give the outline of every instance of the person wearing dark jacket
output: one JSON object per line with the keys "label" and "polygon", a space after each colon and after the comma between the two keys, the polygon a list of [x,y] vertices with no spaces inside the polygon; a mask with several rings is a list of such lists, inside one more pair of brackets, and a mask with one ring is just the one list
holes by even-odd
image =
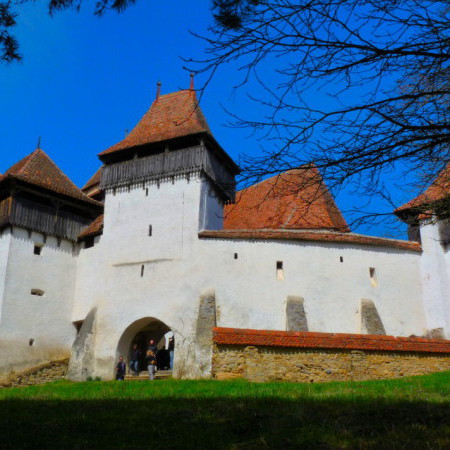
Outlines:
{"label": "person wearing dark jacket", "polygon": [[149,373],[149,379],[154,381],[156,368],[157,360],[157,356],[158,350],[153,339],[149,341],[149,345],[147,348],[146,357],[147,365]]}
{"label": "person wearing dark jacket", "polygon": [[119,359],[119,361],[116,368],[116,380],[119,380],[124,381],[125,376],[126,372],[126,365],[124,361],[122,356],[120,356]]}
{"label": "person wearing dark jacket", "polygon": [[169,340],[168,348],[170,355],[170,370],[173,370],[174,351],[174,337],[172,336]]}
{"label": "person wearing dark jacket", "polygon": [[139,374],[139,362],[141,358],[141,352],[136,343],[135,345],[134,343],[131,356],[130,367],[130,371],[132,371],[137,377]]}

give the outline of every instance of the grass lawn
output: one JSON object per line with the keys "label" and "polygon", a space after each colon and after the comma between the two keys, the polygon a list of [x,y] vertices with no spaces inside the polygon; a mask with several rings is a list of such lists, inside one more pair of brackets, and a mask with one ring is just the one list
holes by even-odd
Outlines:
{"label": "grass lawn", "polygon": [[224,449],[347,448],[450,449],[450,372],[427,376],[383,381],[313,384],[299,384],[277,383],[255,384],[244,381],[180,381],[176,380],[115,382],[94,382],[74,383],[63,381],[37,386],[0,390],[0,414],[1,448],[86,449],[95,448],[207,449],[211,448]]}

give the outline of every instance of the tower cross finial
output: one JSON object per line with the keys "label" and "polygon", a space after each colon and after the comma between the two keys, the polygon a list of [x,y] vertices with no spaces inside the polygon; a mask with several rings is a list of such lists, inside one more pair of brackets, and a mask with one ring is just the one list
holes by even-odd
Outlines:
{"label": "tower cross finial", "polygon": [[194,73],[191,72],[190,75],[190,90],[194,90]]}
{"label": "tower cross finial", "polygon": [[162,84],[159,80],[157,83],[156,99],[157,100],[159,99],[161,92],[161,84]]}
{"label": "tower cross finial", "polygon": [[36,149],[40,149],[41,147],[41,136],[39,136],[38,139]]}

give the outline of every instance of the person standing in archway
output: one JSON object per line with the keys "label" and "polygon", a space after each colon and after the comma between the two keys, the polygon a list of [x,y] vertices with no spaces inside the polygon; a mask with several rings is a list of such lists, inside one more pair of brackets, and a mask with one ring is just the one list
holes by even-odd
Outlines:
{"label": "person standing in archway", "polygon": [[171,338],[170,336],[168,347],[170,358],[170,370],[173,370],[174,351],[174,336],[172,336]]}
{"label": "person standing in archway", "polygon": [[119,361],[116,368],[116,380],[124,381],[125,376],[126,372],[126,365],[124,361],[122,356],[120,356],[119,359]]}
{"label": "person standing in archway", "polygon": [[141,358],[141,352],[136,343],[133,346],[131,357],[130,365],[130,369],[133,373],[134,372],[135,377],[139,375],[139,362]]}
{"label": "person standing in archway", "polygon": [[158,350],[153,339],[152,338],[149,342],[149,346],[147,348],[146,357],[148,370],[149,372],[149,378],[150,380],[154,380],[155,376],[157,357]]}

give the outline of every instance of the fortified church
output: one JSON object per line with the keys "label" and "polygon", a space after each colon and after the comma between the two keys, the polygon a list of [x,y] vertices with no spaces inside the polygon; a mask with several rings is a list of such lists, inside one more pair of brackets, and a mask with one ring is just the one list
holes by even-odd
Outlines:
{"label": "fortified church", "polygon": [[[275,379],[302,379],[303,374],[313,382],[321,371],[336,379],[345,377],[348,358],[390,357],[414,359],[414,368],[441,357],[431,370],[449,369],[450,312],[448,226],[438,212],[449,198],[450,186],[446,170],[426,192],[394,212],[410,226],[410,241],[379,238],[352,233],[314,166],[301,167],[235,193],[235,178],[240,169],[215,139],[201,111],[192,83],[189,89],[158,96],[134,129],[120,142],[98,154],[102,165],[81,190],[70,181],[40,147],[5,171],[0,180],[0,374],[21,370],[48,361],[70,357],[68,378],[81,381],[92,375],[111,380],[119,354],[128,360],[133,343],[145,344],[151,336],[158,343],[171,330],[175,338],[175,377],[215,376],[221,378],[252,375],[268,366],[263,358],[279,358]],[[309,363],[298,363],[287,371],[282,367],[299,357],[316,361],[313,373]],[[373,358],[366,365],[379,366]]]}

